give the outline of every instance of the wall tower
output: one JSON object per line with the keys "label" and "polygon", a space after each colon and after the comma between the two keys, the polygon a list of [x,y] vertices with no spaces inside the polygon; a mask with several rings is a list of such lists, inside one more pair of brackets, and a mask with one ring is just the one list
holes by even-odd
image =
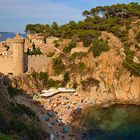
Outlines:
{"label": "wall tower", "polygon": [[24,73],[24,45],[25,39],[22,38],[19,33],[17,34],[16,35],[13,40],[12,44],[13,50],[13,75],[16,76],[20,75],[20,74]]}

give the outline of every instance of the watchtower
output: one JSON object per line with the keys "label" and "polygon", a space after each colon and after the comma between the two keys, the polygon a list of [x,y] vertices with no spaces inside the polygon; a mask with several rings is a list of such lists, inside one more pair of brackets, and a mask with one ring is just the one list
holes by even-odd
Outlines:
{"label": "watchtower", "polygon": [[22,38],[18,32],[14,38],[12,42],[13,52],[13,75],[16,76],[20,75],[20,74],[24,73],[24,45],[25,39]]}

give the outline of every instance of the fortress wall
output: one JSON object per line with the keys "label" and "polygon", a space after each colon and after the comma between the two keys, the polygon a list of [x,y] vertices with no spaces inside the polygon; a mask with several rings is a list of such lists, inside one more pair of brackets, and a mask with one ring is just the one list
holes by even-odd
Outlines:
{"label": "fortress wall", "polygon": [[32,68],[36,71],[39,72],[41,71],[46,67],[51,64],[52,61],[53,60],[45,55],[37,55],[35,56],[28,56],[28,68],[29,72]]}
{"label": "fortress wall", "polygon": [[12,73],[13,73],[13,60],[12,56],[0,56],[0,72],[5,74]]}

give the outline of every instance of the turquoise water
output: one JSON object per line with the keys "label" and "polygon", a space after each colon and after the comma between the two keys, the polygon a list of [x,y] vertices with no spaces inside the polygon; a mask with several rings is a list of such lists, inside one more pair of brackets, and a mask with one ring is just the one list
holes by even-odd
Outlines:
{"label": "turquoise water", "polygon": [[[0,37],[0,42],[3,41],[4,41],[9,38],[13,38],[16,34],[17,33],[7,33],[1,32],[0,35],[2,35],[1,39]],[[26,34],[21,34],[21,36],[25,38],[26,36]]]}
{"label": "turquoise water", "polygon": [[84,110],[81,116],[79,121],[80,125],[81,125],[86,128],[86,140],[140,140],[140,106],[132,105],[113,105],[112,107],[106,108],[101,108],[103,109],[97,108],[89,107]]}

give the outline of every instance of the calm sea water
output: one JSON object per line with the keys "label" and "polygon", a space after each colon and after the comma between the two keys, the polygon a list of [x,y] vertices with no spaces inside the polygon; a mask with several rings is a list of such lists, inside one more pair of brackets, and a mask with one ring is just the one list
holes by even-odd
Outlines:
{"label": "calm sea water", "polygon": [[[17,33],[5,33],[1,32],[0,35],[2,35],[1,39],[0,37],[0,42],[3,41],[4,41],[9,38],[13,38],[16,34]],[[21,37],[22,35],[25,39],[26,35],[27,34],[21,34]]]}
{"label": "calm sea water", "polygon": [[86,127],[86,140],[140,140],[140,106],[132,105],[115,105],[113,106],[108,108],[100,109],[95,109],[92,107],[88,107],[81,117],[81,119],[80,121],[83,126]]}

